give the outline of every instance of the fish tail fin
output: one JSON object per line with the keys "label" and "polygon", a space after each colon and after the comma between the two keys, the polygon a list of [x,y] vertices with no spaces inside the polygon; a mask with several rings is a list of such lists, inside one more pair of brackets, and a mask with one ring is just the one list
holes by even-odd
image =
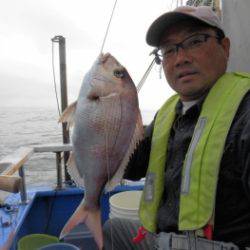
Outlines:
{"label": "fish tail fin", "polygon": [[59,237],[61,239],[65,237],[74,227],[81,223],[83,223],[88,227],[92,234],[94,238],[99,249],[103,249],[103,238],[102,231],[101,218],[101,214],[100,210],[91,210],[91,211],[80,204],[74,213],[68,221],[62,230]]}

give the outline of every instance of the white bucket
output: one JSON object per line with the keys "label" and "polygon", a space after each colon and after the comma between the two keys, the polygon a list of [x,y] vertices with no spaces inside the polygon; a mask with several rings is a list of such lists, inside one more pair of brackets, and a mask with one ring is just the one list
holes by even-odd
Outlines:
{"label": "white bucket", "polygon": [[126,192],[121,192],[114,195],[110,198],[110,212],[109,217],[112,218],[117,218],[115,217],[130,219],[139,219],[138,214],[139,207],[141,195],[142,195],[142,191],[124,191]]}

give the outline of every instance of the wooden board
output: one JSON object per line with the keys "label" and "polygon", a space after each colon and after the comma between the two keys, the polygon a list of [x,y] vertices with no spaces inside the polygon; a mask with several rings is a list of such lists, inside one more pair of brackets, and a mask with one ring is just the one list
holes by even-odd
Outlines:
{"label": "wooden board", "polygon": [[6,191],[9,192],[15,193],[19,192],[20,187],[21,183],[21,179],[20,177],[4,175],[0,175],[0,190]]}
{"label": "wooden board", "polygon": [[31,148],[27,147],[22,147],[17,150],[16,151],[0,160],[0,174],[3,175],[11,175],[15,173],[21,166],[23,166],[26,161],[31,157],[34,152],[35,151]]}
{"label": "wooden board", "polygon": [[58,144],[51,144],[39,145],[34,147],[34,152],[62,152],[71,151],[72,149],[72,145],[70,144],[66,144],[60,143],[62,144],[58,143],[60,144],[56,143]]}

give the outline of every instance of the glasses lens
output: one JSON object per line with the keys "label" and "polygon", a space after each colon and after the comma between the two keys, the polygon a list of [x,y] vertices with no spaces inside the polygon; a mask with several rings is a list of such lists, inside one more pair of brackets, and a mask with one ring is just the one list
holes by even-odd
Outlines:
{"label": "glasses lens", "polygon": [[161,48],[162,57],[163,56],[165,57],[168,58],[174,55],[175,54],[177,49],[176,50],[176,45],[167,45]]}
{"label": "glasses lens", "polygon": [[210,35],[206,34],[195,34],[185,39],[182,43],[174,44],[166,44],[166,45],[161,47],[160,52],[160,56],[164,57],[165,58],[170,58],[176,54],[178,50],[179,47],[183,48],[185,50],[194,49],[199,47],[205,42],[206,42],[209,37],[211,37]]}
{"label": "glasses lens", "polygon": [[205,34],[198,34],[200,35],[195,35],[187,39],[183,42],[183,47],[186,49],[190,49],[198,47],[202,45],[207,39],[207,35]]}

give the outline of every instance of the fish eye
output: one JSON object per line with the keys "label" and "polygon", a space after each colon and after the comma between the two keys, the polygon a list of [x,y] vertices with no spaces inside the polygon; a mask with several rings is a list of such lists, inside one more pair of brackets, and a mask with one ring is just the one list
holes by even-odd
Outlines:
{"label": "fish eye", "polygon": [[119,78],[123,78],[124,76],[124,71],[122,70],[114,70],[113,74],[114,74],[115,77]]}

